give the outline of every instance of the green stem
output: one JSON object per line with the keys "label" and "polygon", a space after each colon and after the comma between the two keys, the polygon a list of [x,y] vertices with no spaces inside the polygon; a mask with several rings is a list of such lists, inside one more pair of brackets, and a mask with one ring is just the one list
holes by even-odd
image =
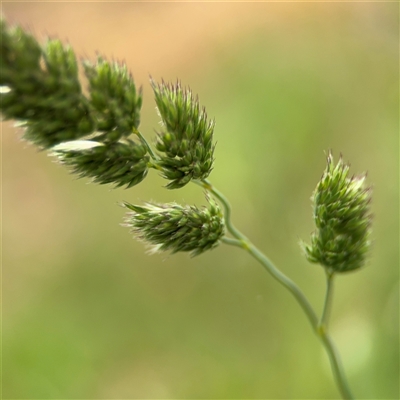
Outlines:
{"label": "green stem", "polygon": [[320,328],[324,327],[326,329],[332,305],[333,293],[333,280],[334,274],[333,272],[326,269],[327,288],[326,291],[324,305],[322,315],[320,320],[319,325]]}
{"label": "green stem", "polygon": [[323,328],[316,331],[317,334],[321,340],[329,357],[330,362],[332,370],[335,380],[343,399],[350,400],[354,399],[347,381],[346,377],[340,358],[339,354],[330,335]]}
{"label": "green stem", "polygon": [[224,208],[225,223],[228,231],[234,238],[225,237],[221,240],[227,244],[242,248],[259,261],[264,268],[282,285],[293,295],[305,313],[311,325],[313,330],[321,340],[329,357],[333,374],[338,387],[343,399],[349,400],[353,399],[344,371],[342,367],[339,354],[335,348],[332,340],[328,334],[325,325],[331,301],[332,285],[332,274],[328,280],[328,287],[323,316],[321,320],[324,324],[320,325],[317,315],[309,302],[299,287],[291,280],[279,270],[275,266],[257,247],[234,226],[231,220],[231,207],[226,197],[220,192],[207,180],[194,182],[209,191],[213,196],[219,200]]}
{"label": "green stem", "polygon": [[312,307],[299,287],[291,280],[274,266],[274,264],[259,250],[253,245],[250,242],[247,251],[261,263],[268,272],[280,283],[289,290],[296,299],[308,318],[313,328],[316,326],[318,319]]}
{"label": "green stem", "polygon": [[141,132],[136,129],[133,129],[133,133],[137,135],[142,143],[147,149],[152,159],[156,161],[158,158],[147,141],[141,133]]}
{"label": "green stem", "polygon": [[239,230],[235,228],[231,221],[231,208],[229,202],[225,196],[214,187],[212,185],[207,179],[201,181],[195,180],[193,182],[202,187],[211,193],[220,201],[224,208],[225,223],[228,230],[234,237],[241,241],[247,241],[247,239]]}
{"label": "green stem", "polygon": [[231,238],[226,236],[225,236],[220,240],[224,243],[227,244],[241,248],[243,248],[243,242],[236,239]]}

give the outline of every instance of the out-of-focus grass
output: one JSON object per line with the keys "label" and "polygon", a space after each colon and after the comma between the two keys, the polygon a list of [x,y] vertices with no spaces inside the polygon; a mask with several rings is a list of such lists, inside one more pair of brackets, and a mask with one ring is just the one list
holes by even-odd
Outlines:
{"label": "out-of-focus grass", "polygon": [[[364,270],[338,278],[331,327],[342,354],[344,365],[357,399],[398,399],[398,99],[398,4],[106,4],[3,4],[3,14],[12,21],[25,23],[37,33],[57,34],[91,57],[96,48],[110,56],[125,57],[139,84],[145,85],[142,131],[150,139],[157,122],[146,73],[189,84],[216,121],[216,164],[210,178],[232,201],[235,224],[301,286],[319,310],[324,294],[324,275],[320,267],[307,264],[299,251],[299,238],[307,240],[313,228],[309,198],[325,166],[324,149],[351,161],[353,173],[367,170],[374,189],[374,245],[369,264]],[[124,212],[116,202],[149,200],[205,203],[200,189],[192,185],[178,191],[165,191],[162,179],[153,173],[137,188],[113,191],[75,180],[43,154],[19,141],[10,123],[4,123],[3,130],[3,398],[308,398],[338,398],[326,357],[294,300],[245,254],[226,245],[192,260],[185,255],[146,255],[143,245],[132,240],[126,229],[119,226]]]}

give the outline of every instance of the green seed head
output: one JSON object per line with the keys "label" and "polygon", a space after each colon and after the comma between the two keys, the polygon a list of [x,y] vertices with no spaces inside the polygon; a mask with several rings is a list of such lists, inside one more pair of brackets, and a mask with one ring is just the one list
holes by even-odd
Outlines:
{"label": "green seed head", "polygon": [[181,252],[190,252],[191,256],[195,256],[200,254],[217,246],[225,231],[224,219],[218,206],[211,199],[209,208],[198,209],[194,206],[182,206],[175,203],[165,204],[157,204],[147,203],[143,206],[138,206],[127,203],[123,205],[131,211],[127,216],[125,226],[130,227],[135,236],[139,239],[150,245],[152,252],[162,251]]}
{"label": "green seed head", "polygon": [[140,121],[140,111],[142,103],[142,94],[141,89],[137,90],[133,79],[131,75],[128,71],[126,65],[115,62],[109,62],[99,56],[97,61],[94,65],[88,61],[84,62],[84,70],[89,82],[91,109],[93,115],[96,121],[96,131],[104,133],[96,139],[107,142],[113,142],[117,141],[122,137],[126,137],[130,135],[132,131],[138,128]]}
{"label": "green seed head", "polygon": [[70,168],[72,172],[77,174],[81,177],[91,177],[95,183],[103,184],[114,183],[115,187],[126,186],[127,189],[139,183],[147,176],[149,157],[146,149],[142,144],[137,144],[131,140],[127,139],[123,142],[109,143],[107,145],[94,141],[74,141],[61,144],[52,149],[52,155],[56,156],[60,162]]}
{"label": "green seed head", "polygon": [[311,245],[304,245],[306,256],[310,262],[318,263],[333,272],[345,272],[355,270],[363,266],[370,246],[371,218],[370,209],[371,189],[365,187],[365,175],[349,177],[349,166],[343,162],[341,157],[335,166],[330,152],[327,159],[327,167],[313,194],[314,220],[317,228],[311,237]]}
{"label": "green seed head", "polygon": [[16,119],[25,130],[24,138],[43,148],[49,148],[62,142],[74,140],[89,134],[94,130],[95,122],[90,114],[89,103],[82,93],[78,77],[78,67],[74,53],[70,46],[63,46],[59,40],[49,40],[44,47],[40,46],[34,37],[18,27],[8,27],[3,19],[0,24],[2,42],[0,52],[1,61],[0,76],[0,107],[4,119]]}
{"label": "green seed head", "polygon": [[162,129],[158,134],[156,146],[157,150],[162,153],[158,164],[161,168],[163,177],[171,181],[166,187],[170,189],[181,188],[193,179],[206,179],[212,170],[214,149],[213,141],[214,121],[209,121],[204,108],[200,107],[198,99],[194,98],[190,89],[182,88],[179,82],[174,85],[165,83],[157,84],[152,80],[152,85],[159,114],[162,120]]}

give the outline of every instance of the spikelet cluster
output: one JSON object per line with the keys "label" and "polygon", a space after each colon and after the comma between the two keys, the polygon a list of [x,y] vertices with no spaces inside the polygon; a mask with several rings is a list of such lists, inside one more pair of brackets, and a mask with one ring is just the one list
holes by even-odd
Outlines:
{"label": "spikelet cluster", "polygon": [[142,145],[127,139],[123,142],[116,142],[105,145],[95,141],[76,141],[64,143],[53,148],[51,154],[56,156],[62,164],[66,165],[73,173],[78,174],[80,178],[87,177],[92,179],[94,183],[103,184],[112,184],[116,187],[124,186],[129,188],[139,183],[146,177],[148,170],[147,166],[149,159],[146,148]]}
{"label": "spikelet cluster", "polygon": [[127,216],[125,225],[131,228],[134,235],[139,239],[150,245],[152,252],[161,251],[170,251],[171,253],[182,252],[190,252],[191,256],[195,256],[214,248],[218,245],[225,232],[224,220],[221,211],[215,203],[210,200],[210,207],[201,209],[194,206],[182,206],[175,203],[163,204],[158,204],[146,203],[143,207],[126,203],[123,205],[131,211]]}
{"label": "spikelet cluster", "polygon": [[137,90],[132,77],[128,71],[126,66],[115,62],[109,62],[98,56],[97,63],[93,64],[87,61],[83,64],[86,76],[89,82],[89,88],[90,102],[92,114],[96,122],[96,131],[103,133],[95,139],[108,142],[116,141],[123,137],[131,135],[133,130],[138,128],[140,121],[140,111],[142,103],[142,89]]}
{"label": "spikelet cluster", "polygon": [[311,237],[311,245],[304,245],[306,256],[310,262],[318,263],[333,272],[345,272],[355,270],[363,266],[370,246],[371,217],[370,210],[370,188],[365,187],[365,175],[349,177],[349,165],[345,164],[341,157],[335,166],[331,152],[327,159],[327,167],[313,194],[314,220],[317,228]]}
{"label": "spikelet cluster", "polygon": [[14,119],[19,121],[19,125],[25,128],[25,138],[42,148],[48,148],[59,143],[76,139],[88,134],[94,130],[95,123],[89,111],[89,103],[82,93],[78,77],[78,66],[73,50],[68,46],[64,47],[59,40],[49,40],[44,48],[39,45],[34,37],[27,33],[19,27],[7,28],[5,21],[1,19],[0,23],[1,33],[1,54],[0,82],[1,92],[1,111],[5,119]]}
{"label": "spikelet cluster", "polygon": [[158,134],[156,148],[161,154],[158,164],[162,172],[162,176],[171,181],[166,187],[170,189],[181,188],[193,179],[206,179],[212,170],[214,158],[214,149],[213,140],[214,122],[207,119],[205,109],[200,107],[198,99],[194,97],[191,91],[182,87],[179,82],[174,85],[165,83],[157,84],[152,81],[152,85],[159,114],[162,120],[162,129]]}
{"label": "spikelet cluster", "polygon": [[[7,27],[5,20],[0,21],[1,32],[0,105],[2,114],[5,119],[15,119],[24,129],[24,138],[43,149],[51,149],[51,154],[56,155],[60,161],[81,177],[90,177],[96,183],[130,187],[142,181],[147,174],[149,157],[146,146],[127,138],[139,127],[142,101],[141,90],[137,91],[134,82],[125,65],[107,61],[100,57],[94,65],[87,61],[83,63],[84,71],[88,81],[88,98],[83,94],[78,77],[78,66],[74,52],[69,46],[63,46],[59,40],[48,40],[45,46],[40,46],[34,37],[19,27]],[[90,137],[91,141],[80,139]]]}

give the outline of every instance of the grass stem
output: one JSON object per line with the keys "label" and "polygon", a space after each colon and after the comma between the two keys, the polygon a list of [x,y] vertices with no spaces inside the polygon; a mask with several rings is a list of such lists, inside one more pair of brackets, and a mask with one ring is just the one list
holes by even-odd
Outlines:
{"label": "grass stem", "polygon": [[277,268],[268,257],[264,254],[245,236],[234,226],[231,220],[231,207],[229,202],[226,197],[207,180],[193,182],[205,189],[215,197],[221,203],[224,208],[225,223],[227,231],[235,238],[225,237],[221,240],[226,244],[238,247],[244,249],[260,263],[272,277],[282,285],[292,294],[303,310],[307,317],[315,334],[319,337],[328,355],[335,381],[343,399],[349,400],[354,399],[351,393],[344,370],[341,363],[340,356],[332,340],[327,331],[327,321],[332,300],[333,286],[333,274],[327,272],[327,291],[325,299],[324,309],[320,322],[313,308],[300,288]]}

